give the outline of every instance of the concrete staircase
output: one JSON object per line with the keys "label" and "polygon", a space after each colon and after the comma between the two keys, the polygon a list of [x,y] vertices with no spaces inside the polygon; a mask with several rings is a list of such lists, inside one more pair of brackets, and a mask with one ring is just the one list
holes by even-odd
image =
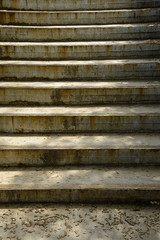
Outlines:
{"label": "concrete staircase", "polygon": [[71,0],[41,0],[37,1],[29,0],[0,0],[0,7],[0,109],[0,203],[17,202],[79,202],[86,203],[115,202],[122,203],[160,201],[160,63],[160,0],[91,0],[83,0],[79,1]]}

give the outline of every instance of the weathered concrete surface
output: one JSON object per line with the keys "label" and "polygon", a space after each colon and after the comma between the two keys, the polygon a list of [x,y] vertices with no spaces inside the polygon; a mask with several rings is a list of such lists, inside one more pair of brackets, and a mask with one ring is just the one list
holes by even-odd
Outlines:
{"label": "weathered concrete surface", "polygon": [[24,106],[35,105],[35,106],[42,105],[81,105],[104,104],[137,103],[160,103],[160,81],[127,81],[119,82],[121,81],[103,82],[97,82],[91,81],[93,82],[0,82],[0,105],[20,105]]}
{"label": "weathered concrete surface", "polygon": [[151,0],[153,1],[147,0],[121,0],[107,1],[103,0],[99,1],[95,0],[89,1],[91,0],[80,0],[82,1],[66,0],[60,1],[50,0],[46,1],[42,0],[37,1],[27,0],[25,2],[22,0],[11,0],[13,1],[7,0],[1,0],[0,4],[0,8],[10,9],[39,10],[76,10],[97,9],[120,9],[135,8],[156,7],[160,7],[160,3],[159,0]]}
{"label": "weathered concrete surface", "polygon": [[159,147],[160,134],[130,134],[105,134],[103,135],[47,135],[37,135],[39,136],[34,135],[30,136],[24,135],[11,136],[5,135],[1,135],[0,139],[1,149],[14,149],[12,148],[19,149],[25,149],[29,147],[31,149],[41,149],[45,148],[50,149],[58,149],[56,148],[65,149],[69,148],[72,149],[78,149],[82,147],[87,149],[93,149],[100,148],[98,149],[108,148],[112,147],[116,149],[118,147],[124,148],[127,147],[139,148],[139,143],[143,147],[150,146],[151,148],[154,147],[160,148]]}
{"label": "weathered concrete surface", "polygon": [[52,185],[46,184],[48,185],[42,185],[44,184],[38,185],[34,184],[30,185],[24,184],[22,186],[18,184],[17,185],[11,184],[13,185],[0,185],[0,203],[47,203],[45,202],[52,203],[149,203],[152,201],[160,201],[160,186],[152,185],[140,185],[142,186],[134,185],[110,185],[106,184],[78,185],[75,184],[71,185]]}
{"label": "weathered concrete surface", "polygon": [[160,132],[160,105],[138,105],[134,106],[127,105],[121,106],[116,105],[116,106],[111,105],[106,107],[102,106],[70,107],[34,107],[30,108],[24,107],[0,107],[0,132],[3,133],[73,133],[82,133],[89,132],[93,133],[118,132]]}
{"label": "weathered concrete surface", "polygon": [[[160,36],[159,9],[150,9],[160,6],[160,0],[117,0],[111,1],[83,0],[79,1],[69,0],[58,1],[52,0],[27,1],[19,0],[0,0],[0,6],[2,17],[2,24],[0,28],[0,33],[3,49],[0,48],[1,57],[5,59],[0,61],[0,81],[21,82],[21,85],[10,85],[10,89],[6,89],[6,85],[0,89],[2,96],[2,102],[10,104],[10,108],[3,108],[0,119],[1,131],[8,132],[0,134],[0,166],[11,167],[15,166],[18,168],[0,168],[0,202],[80,202],[113,202],[124,203],[160,201],[160,179],[159,175],[160,157],[160,134],[153,132],[159,130],[159,108],[155,106],[149,107],[149,101],[154,102],[159,99],[159,84],[149,85],[153,81],[159,81],[160,74],[159,41]],[[40,103],[60,104],[73,102],[77,104],[82,92],[83,99],[79,104],[90,104],[111,101],[115,104],[118,99],[122,103],[129,100],[130,107],[112,106],[95,108],[70,107],[45,108],[37,110],[33,107],[25,111],[19,108],[12,108],[11,104],[28,103],[28,97],[36,91],[35,95],[30,98],[30,103],[36,104],[39,88],[43,94]],[[149,108],[130,105],[135,101],[144,101]],[[103,133],[107,131],[120,131],[133,132],[131,133]],[[72,86],[68,82],[63,88],[61,84],[68,80],[75,82]],[[36,81],[43,81],[42,88],[37,86]],[[22,12],[8,11],[7,9],[26,10]],[[120,86],[116,81],[127,80]],[[114,83],[103,88],[107,81]],[[53,131],[58,131],[59,135],[53,135]],[[20,131],[24,133],[22,135],[14,134]],[[5,21],[13,25],[3,25]],[[106,81],[99,86],[98,81]],[[140,133],[143,129],[149,133]],[[87,134],[87,131],[98,131],[95,133],[91,132]],[[26,50],[26,42],[30,43]],[[36,168],[20,168],[31,166]],[[80,86],[80,80],[85,82]],[[37,10],[35,13],[28,10]],[[101,41],[99,46],[96,41]],[[68,235],[64,234],[60,239]],[[50,80],[52,85],[48,86]],[[114,42],[104,42],[109,40]],[[78,80],[79,87],[76,86]],[[91,86],[94,81],[95,86]],[[26,26],[27,21],[30,25]],[[127,83],[127,87],[123,86]],[[20,95],[24,94],[24,98]]]}
{"label": "weathered concrete surface", "polygon": [[89,167],[79,167],[75,167],[49,168],[32,168],[28,169],[18,168],[9,169],[3,168],[0,169],[1,174],[0,177],[0,202],[4,203],[11,202],[54,202],[58,203],[63,202],[81,202],[85,203],[88,202],[93,203],[116,202],[120,203],[121,202],[129,203],[136,202],[141,202],[160,201],[160,186],[159,167],[151,167],[148,171],[148,167],[144,167],[116,168],[99,167],[95,166]]}
{"label": "weathered concrete surface", "polygon": [[86,11],[48,11],[11,11],[1,10],[0,13],[1,17],[0,20],[0,24],[25,25],[67,25],[90,24],[103,24],[124,23],[149,22],[159,21],[160,19],[159,14],[160,16],[160,8],[149,8],[145,9],[141,9],[113,10]]}
{"label": "weathered concrete surface", "polygon": [[0,80],[31,80],[29,79],[36,80],[70,80],[74,81],[79,80],[113,80],[120,80],[125,78],[132,80],[136,78],[143,80],[147,78],[154,79],[160,77],[160,59],[126,59],[122,60],[100,60],[76,61],[78,60],[70,61],[10,61],[0,61],[0,69],[1,73]]}
{"label": "weathered concrete surface", "polygon": [[47,186],[48,185],[52,186],[61,185],[67,185],[72,185],[76,186],[81,185],[104,185],[119,186],[124,184],[124,187],[130,185],[140,187],[144,186],[144,188],[148,186],[160,186],[160,174],[159,176],[160,167],[156,166],[144,167],[136,166],[138,167],[109,167],[93,165],[94,166],[71,166],[39,168],[0,168],[0,189],[6,188],[7,184],[9,189],[11,185],[21,185],[21,189],[29,187],[33,188],[37,185],[40,190],[41,185]]}
{"label": "weathered concrete surface", "polygon": [[0,235],[1,239],[38,240],[51,240],[55,239],[74,240],[76,239],[81,240],[118,240],[116,239],[123,240],[160,240],[160,210],[159,206],[121,205],[80,205],[68,205],[46,204],[19,205],[0,205]]}
{"label": "weathered concrete surface", "polygon": [[30,108],[26,107],[1,107],[0,110],[0,117],[5,116],[9,116],[7,117],[14,116],[43,116],[83,116],[126,116],[126,115],[130,116],[134,116],[139,115],[144,116],[147,114],[153,116],[159,115],[160,111],[160,105],[149,105],[149,103],[146,107],[146,105],[126,105],[118,106],[120,105],[114,106],[110,105],[104,106],[91,106],[83,107],[85,106],[73,107],[34,107]]}
{"label": "weathered concrete surface", "polygon": [[60,26],[20,26],[0,25],[0,31],[1,41],[25,41],[23,42],[32,41],[38,42],[45,41],[88,41],[92,40],[93,41],[100,40],[104,41],[109,40],[129,40],[140,39],[138,40],[147,39],[156,39],[160,38],[160,24],[156,22],[157,23],[126,24],[122,24],[100,25],[92,25]]}
{"label": "weathered concrete surface", "polygon": [[135,164],[146,165],[160,165],[160,148],[159,144],[160,140],[160,136],[156,134],[122,134],[118,134],[94,135],[77,135],[73,136],[63,135],[43,135],[33,136],[23,135],[9,136],[1,135],[0,140],[0,166],[43,166],[66,165],[90,165],[95,164],[102,165],[107,164],[114,165],[131,165]]}
{"label": "weathered concrete surface", "polygon": [[16,60],[48,60],[64,60],[73,59],[77,60],[86,59],[104,59],[113,58],[111,59],[118,58],[118,59],[125,58],[147,58],[145,57],[151,58],[160,57],[160,40],[139,40],[135,41],[116,41],[109,42],[111,41],[99,42],[101,41],[95,42],[92,41],[88,42],[61,42],[47,43],[43,42],[39,43],[29,42],[0,42],[0,53],[1,59]]}

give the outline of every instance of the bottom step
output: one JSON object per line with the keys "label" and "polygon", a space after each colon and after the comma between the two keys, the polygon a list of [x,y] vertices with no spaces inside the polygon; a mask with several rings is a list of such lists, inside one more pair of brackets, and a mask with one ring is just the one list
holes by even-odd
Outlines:
{"label": "bottom step", "polygon": [[97,203],[120,202],[130,203],[135,202],[141,202],[160,201],[160,175],[159,177],[160,167],[133,167],[127,168],[121,167],[99,167],[95,166],[91,167],[88,166],[84,167],[60,167],[52,168],[54,167],[46,168],[0,168],[0,203],[17,202],[58,202],[56,203],[65,202]]}

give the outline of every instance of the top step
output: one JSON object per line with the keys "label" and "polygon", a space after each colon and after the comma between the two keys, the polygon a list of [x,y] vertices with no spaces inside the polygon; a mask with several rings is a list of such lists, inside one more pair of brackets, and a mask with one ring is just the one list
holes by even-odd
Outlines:
{"label": "top step", "polygon": [[45,10],[49,11],[54,10],[87,10],[114,9],[124,9],[131,8],[129,9],[141,8],[156,7],[160,7],[160,1],[158,0],[113,0],[100,0],[102,1],[96,0],[76,0],[78,1],[72,0],[40,0],[36,1],[30,0],[0,0],[0,9],[5,9],[32,10]]}

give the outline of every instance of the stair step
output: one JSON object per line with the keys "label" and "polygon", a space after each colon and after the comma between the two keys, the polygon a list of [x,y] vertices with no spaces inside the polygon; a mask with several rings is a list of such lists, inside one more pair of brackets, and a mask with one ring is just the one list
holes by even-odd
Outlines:
{"label": "stair step", "polygon": [[100,60],[78,61],[6,61],[0,61],[0,69],[1,73],[0,80],[19,80],[23,81],[28,80],[51,80],[49,81],[58,80],[92,80],[120,80],[125,78],[128,80],[137,78],[142,80],[147,78],[150,79],[154,79],[160,77],[160,59],[125,59],[123,60]]}
{"label": "stair step", "polygon": [[62,25],[93,24],[100,24],[127,23],[145,22],[160,21],[160,8],[149,8],[148,9],[144,9],[110,10],[87,11],[28,11],[11,11],[1,10],[0,13],[1,17],[0,24],[27,25]]}
{"label": "stair step", "polygon": [[101,167],[94,166],[90,167],[54,167],[39,169],[41,168],[15,168],[11,169],[1,168],[0,183],[0,203],[17,202],[63,202],[74,202],[72,203],[80,202],[84,203],[88,202],[93,203],[121,202],[125,203],[159,201],[160,199],[160,177],[159,175],[160,167],[137,167],[132,167],[128,168],[122,167]]}
{"label": "stair step", "polygon": [[101,104],[140,103],[160,103],[160,82],[148,81],[142,81],[104,82],[96,82],[91,82],[0,82],[0,105],[21,105],[25,106],[40,105],[86,105]]}
{"label": "stair step", "polygon": [[46,1],[42,0],[37,1],[29,0],[24,1],[20,0],[13,0],[15,1],[7,0],[1,0],[0,7],[2,9],[9,9],[30,10],[76,10],[97,9],[116,9],[137,8],[156,7],[160,7],[160,3],[159,0],[151,0],[153,1],[147,0],[116,0],[112,1],[112,0],[108,1],[104,0],[99,1],[97,0],[91,0],[93,1],[87,0],[76,1],[74,0],[60,1],[50,0]]}
{"label": "stair step", "polygon": [[143,40],[141,41],[116,41],[108,42],[110,41],[96,42],[77,42],[63,43],[65,42],[48,43],[40,42],[42,43],[26,42],[0,42],[1,59],[16,60],[61,60],[59,59],[65,60],[74,59],[72,60],[91,59],[103,59],[112,58],[112,59],[116,58],[120,59],[121,58],[142,58],[142,57],[146,58],[159,57],[160,55],[160,40]]}
{"label": "stair step", "polygon": [[69,25],[65,26],[20,26],[0,25],[0,29],[1,41],[25,41],[23,42],[32,41],[38,42],[45,41],[43,42],[50,41],[85,41],[102,40],[106,41],[107,40],[129,40],[140,39],[138,40],[147,39],[156,39],[160,38],[160,23],[142,23],[140,24],[123,24],[101,25],[79,25],[73,26]]}
{"label": "stair step", "polygon": [[100,0],[82,0],[78,1],[68,0],[40,0],[36,1],[28,0],[0,0],[0,114],[0,203],[42,203],[46,202],[63,203],[147,203],[160,202],[160,80],[160,0]]}
{"label": "stair step", "polygon": [[0,132],[3,133],[85,133],[89,132],[93,133],[118,132],[160,132],[160,105],[141,105],[115,106],[111,105],[106,107],[99,106],[85,107],[35,107],[30,108],[22,107],[0,107]]}
{"label": "stair step", "polygon": [[148,165],[160,165],[160,135],[155,133],[153,134],[117,134],[108,134],[72,135],[7,135],[0,135],[0,166],[42,166],[65,165],[91,165],[95,164],[102,165],[106,164],[117,165],[131,165],[135,164]]}

